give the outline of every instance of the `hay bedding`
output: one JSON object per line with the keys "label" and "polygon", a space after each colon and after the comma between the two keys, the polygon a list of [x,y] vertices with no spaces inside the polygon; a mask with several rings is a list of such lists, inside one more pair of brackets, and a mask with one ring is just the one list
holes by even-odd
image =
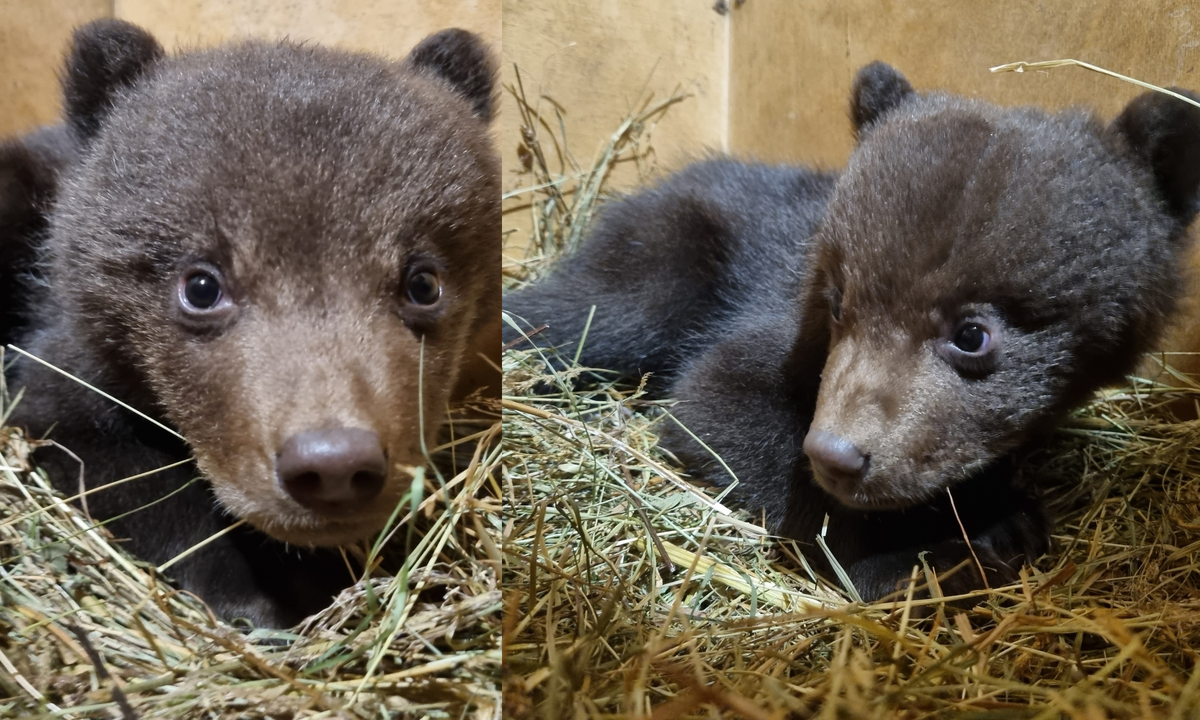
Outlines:
{"label": "hay bedding", "polygon": [[[442,718],[488,720],[500,717],[499,638],[502,605],[497,580],[501,520],[497,479],[500,450],[495,406],[457,409],[451,444],[440,449],[440,466],[452,468],[442,475],[430,471],[418,493],[411,493],[398,508],[389,539],[352,551],[376,568],[371,578],[344,592],[330,608],[290,631],[250,630],[217,621],[199,600],[170,586],[153,568],[123,552],[118,541],[67,502],[29,465],[30,440],[11,427],[0,434],[0,717],[129,718]],[[0,427],[11,403],[0,384]]]}
{"label": "hay bedding", "polygon": [[[953,606],[938,600],[914,601],[911,594],[869,607],[850,602],[846,588],[812,576],[794,544],[768,537],[754,519],[727,506],[718,488],[693,486],[655,440],[670,403],[645,400],[638,387],[603,381],[572,390],[566,378],[549,375],[540,353],[525,345],[506,350],[503,421],[505,717],[558,718],[928,718],[1200,718],[1200,452],[1200,421],[1177,419],[1171,409],[1200,410],[1200,384],[1177,374],[1172,387],[1140,379],[1101,395],[1071,417],[1046,449],[1028,458],[1023,471],[1036,473],[1057,518],[1055,548],[1013,586],[972,594]],[[645,137],[655,118],[679,97],[640,107],[614,135],[590,170],[571,166],[560,132],[563,119],[538,114],[553,102],[529,102],[519,82],[508,90],[521,106],[531,189],[512,193],[510,211],[531,213],[534,234],[525,257],[507,268],[512,278],[534,277],[555,255],[579,240],[613,162],[652,160]],[[935,580],[916,567],[913,580],[939,594]]]}

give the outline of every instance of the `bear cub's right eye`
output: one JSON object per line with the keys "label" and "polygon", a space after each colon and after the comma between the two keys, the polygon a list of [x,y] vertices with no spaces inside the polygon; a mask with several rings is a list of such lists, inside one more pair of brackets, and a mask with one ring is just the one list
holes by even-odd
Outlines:
{"label": "bear cub's right eye", "polygon": [[410,301],[418,305],[427,306],[437,303],[441,295],[441,284],[437,274],[428,270],[411,273],[406,283],[406,293]]}
{"label": "bear cub's right eye", "polygon": [[182,297],[188,309],[201,310],[210,310],[219,303],[222,297],[222,290],[219,280],[212,274],[202,270],[198,270],[191,273],[185,277],[182,290]]}

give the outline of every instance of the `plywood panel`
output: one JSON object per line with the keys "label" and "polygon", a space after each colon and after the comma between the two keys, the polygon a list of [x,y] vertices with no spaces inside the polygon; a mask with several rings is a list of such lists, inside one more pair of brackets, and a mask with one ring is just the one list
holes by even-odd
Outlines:
{"label": "plywood panel", "polygon": [[444,0],[437,2],[407,0],[115,0],[116,16],[141,25],[155,34],[168,48],[207,45],[238,37],[285,37],[401,57],[424,36],[447,27],[460,27],[480,33],[495,47],[499,47],[501,36],[501,0]]}
{"label": "plywood panel", "polygon": [[1155,83],[1200,86],[1196,66],[1200,56],[1200,7],[1184,0],[1099,0],[1087,3],[1054,3],[1032,0],[997,3],[963,3],[950,0],[750,0],[733,8],[731,34],[730,140],[732,151],[763,157],[841,165],[852,147],[846,100],[853,74],[861,66],[877,58],[895,65],[920,89],[939,88],[1007,105],[1032,104],[1055,109],[1078,104],[1094,106],[1109,118],[1139,91],[1132,86],[1078,69],[1061,69],[1047,73],[991,74],[988,67],[1019,60],[1078,58]]}
{"label": "plywood panel", "polygon": [[112,0],[0,0],[0,137],[25,132],[39,125],[53,122],[61,113],[60,89],[57,75],[72,29],[93,19],[110,15],[112,10]]}
{"label": "plywood panel", "polygon": [[61,111],[58,72],[72,28],[96,18],[114,15],[142,25],[155,34],[170,49],[211,44],[239,36],[290,37],[400,57],[425,35],[445,27],[460,26],[481,33],[498,52],[501,38],[501,0],[448,0],[431,4],[417,0],[266,0],[239,2],[232,0],[47,0],[0,0],[0,137],[19,133],[56,120]]}
{"label": "plywood panel", "polygon": [[[645,92],[662,99],[679,87],[693,96],[674,108],[654,128],[651,139],[657,167],[674,169],[708,149],[724,148],[727,63],[727,18],[715,12],[709,0],[604,0],[558,0],[554,2],[505,1],[504,11],[503,82],[512,85],[519,66],[527,96],[532,101],[543,95],[559,105],[567,132],[568,151],[581,166],[589,168],[595,154]],[[506,93],[502,100],[502,149],[506,191],[529,185],[529,176],[522,176],[516,150],[521,143],[519,116],[514,99]],[[517,245],[528,237],[528,221],[518,199],[506,205],[505,228]],[[632,165],[618,168],[611,177],[610,188],[623,188],[638,183],[639,173]]]}

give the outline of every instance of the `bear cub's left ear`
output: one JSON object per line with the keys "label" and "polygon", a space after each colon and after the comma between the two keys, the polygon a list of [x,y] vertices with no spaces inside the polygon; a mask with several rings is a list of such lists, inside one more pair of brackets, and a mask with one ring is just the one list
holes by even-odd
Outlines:
{"label": "bear cub's left ear", "polygon": [[488,48],[479,36],[462,29],[447,29],[427,37],[414,47],[404,62],[417,70],[431,73],[439,78],[470,103],[475,114],[485,122],[491,122],[495,100],[495,87],[496,67]]}
{"label": "bear cub's left ear", "polygon": [[[1200,209],[1200,199],[1197,195],[1200,184],[1200,108],[1162,93],[1149,91],[1134,99],[1112,123],[1111,131],[1123,137],[1132,151],[1149,165],[1154,174],[1159,190],[1171,213],[1185,224],[1189,223]],[[1194,100],[1200,100],[1196,93],[1172,87],[1171,91]]]}

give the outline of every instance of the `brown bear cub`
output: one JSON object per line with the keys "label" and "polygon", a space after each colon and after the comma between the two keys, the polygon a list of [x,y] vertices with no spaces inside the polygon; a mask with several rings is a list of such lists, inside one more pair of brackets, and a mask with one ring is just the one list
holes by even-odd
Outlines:
{"label": "brown bear cub", "polygon": [[[479,37],[453,29],[428,37],[401,62],[291,42],[245,42],[168,58],[153,37],[126,22],[100,21],[76,31],[64,74],[66,127],[50,131],[63,153],[44,152],[39,137],[8,144],[0,160],[0,256],[20,259],[0,272],[24,274],[22,311],[7,314],[4,339],[151,416],[158,426],[32,360],[20,356],[12,370],[12,387],[26,389],[8,423],[67,448],[81,459],[89,489],[194,457],[190,463],[89,495],[88,510],[144,559],[160,564],[241,519],[249,522],[173,566],[169,574],[227,618],[243,617],[262,625],[286,626],[325,606],[352,577],[335,546],[367,538],[381,528],[410,484],[453,396],[469,391],[458,383],[481,352],[497,360],[500,313],[499,161],[487,130],[494,102],[494,63]],[[80,465],[56,447],[43,447],[35,458],[65,492],[77,493]]]}
{"label": "brown bear cub", "polygon": [[[942,572],[970,557],[950,496],[992,585],[1009,582],[1047,547],[1050,524],[1037,500],[1017,482],[1014,456],[1097,388],[1120,380],[1156,339],[1184,287],[1178,273],[1200,181],[1200,109],[1154,92],[1137,98],[1106,128],[1087,112],[1008,109],[941,93],[917,94],[897,71],[877,62],[859,71],[850,104],[859,144],[840,175],[714,159],[691,166],[656,186],[608,205],[584,244],[542,281],[505,296],[505,310],[520,324],[550,326],[532,340],[572,358],[592,306],[596,309],[580,357],[581,366],[662,376],[677,418],[730,466],[743,504],[778,533],[811,543],[829,514],[826,541],[864,599],[885,597],[906,580],[921,551]],[[710,453],[666,419],[664,443],[693,471],[722,483],[732,480]],[[982,585],[978,570],[955,572],[948,593]]]}

